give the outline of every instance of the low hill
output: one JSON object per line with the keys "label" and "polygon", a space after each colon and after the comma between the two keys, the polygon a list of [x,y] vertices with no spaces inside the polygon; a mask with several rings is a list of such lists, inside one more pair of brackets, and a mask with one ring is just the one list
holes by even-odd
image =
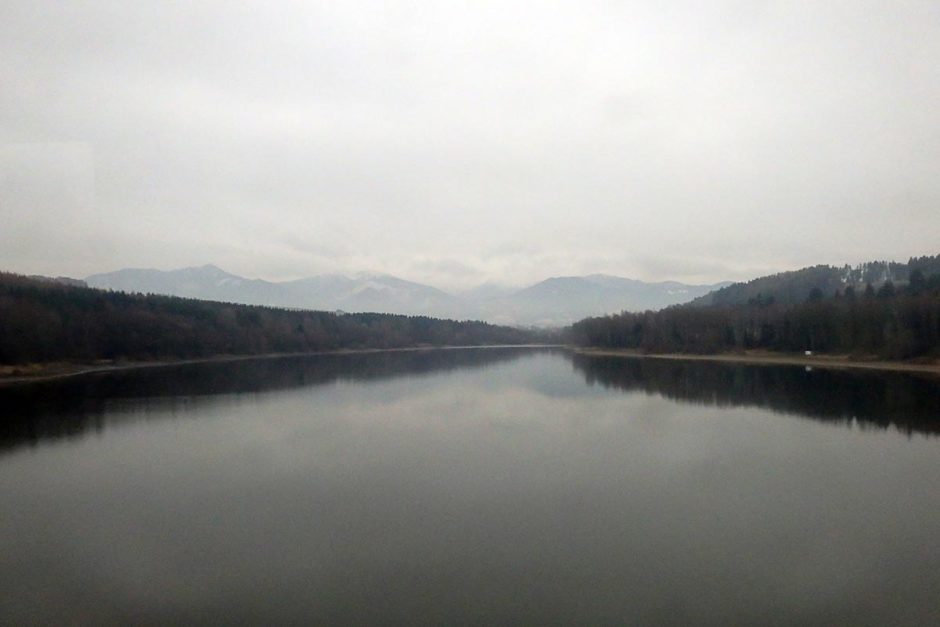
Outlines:
{"label": "low hill", "polygon": [[96,360],[148,360],[273,353],[291,353],[346,349],[394,348],[422,346],[520,344],[539,341],[535,333],[478,322],[458,322],[427,317],[386,314],[341,314],[328,312],[292,310],[155,295],[132,294],[95,289],[59,282],[33,279],[15,274],[0,273],[0,364],[9,365],[61,361],[88,362]]}
{"label": "low hill", "polygon": [[[940,270],[936,265],[937,257],[915,259],[907,264],[881,264],[849,270],[844,274],[824,265],[735,285],[710,295],[710,304],[674,306],[655,312],[629,313],[581,320],[569,329],[570,341],[586,346],[624,348],[649,352],[706,353],[753,350],[793,352],[814,351],[896,359],[935,359],[940,357]],[[883,280],[877,290],[871,282],[877,275]],[[859,279],[866,281],[866,289],[856,290]],[[872,268],[881,275],[865,274],[866,268]],[[823,296],[823,289],[832,289],[831,296]]]}
{"label": "low hill", "polygon": [[919,270],[926,277],[940,273],[940,255],[911,258],[908,262],[876,261],[864,263],[853,267],[848,265],[840,267],[825,265],[819,265],[757,278],[746,282],[735,283],[693,300],[692,305],[738,305],[752,302],[790,304],[806,302],[813,293],[827,298],[850,287],[860,293],[869,283],[876,289],[888,281],[900,286],[907,283],[912,272]]}

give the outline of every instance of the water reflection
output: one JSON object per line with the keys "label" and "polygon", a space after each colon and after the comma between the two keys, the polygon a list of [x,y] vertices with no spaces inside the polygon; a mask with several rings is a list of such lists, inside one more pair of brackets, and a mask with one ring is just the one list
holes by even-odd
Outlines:
{"label": "water reflection", "polygon": [[104,429],[106,425],[154,416],[161,419],[174,415],[174,410],[191,409],[199,404],[220,402],[227,396],[323,385],[344,381],[361,382],[411,376],[425,376],[457,370],[485,368],[548,349],[508,348],[401,351],[351,354],[332,354],[185,364],[173,366],[112,371],[0,388],[0,451],[50,440],[79,436]]}
{"label": "water reflection", "polygon": [[797,366],[748,365],[713,362],[609,357],[572,354],[571,359],[576,370],[582,372],[587,383],[627,391],[639,391],[686,403],[723,407],[758,407],[819,420],[867,428],[895,428],[905,433],[940,434],[940,379],[934,376],[882,371],[807,369]]}
{"label": "water reflection", "polygon": [[[940,530],[940,495],[936,480],[940,440],[888,432],[860,433],[746,407],[757,405],[788,411],[853,411],[869,402],[896,421],[905,408],[926,418],[937,388],[866,373],[809,373],[796,369],[599,359],[516,349],[337,356],[215,364],[109,374],[5,390],[1,393],[6,424],[8,453],[0,458],[0,624],[431,624],[842,625],[934,624],[939,613],[940,561],[932,547]],[[798,377],[824,375],[821,386]]]}
{"label": "water reflection", "polygon": [[[82,437],[116,423],[198,414],[189,410],[206,403],[238,402],[238,396],[337,383],[378,381],[398,377],[424,377],[458,370],[485,368],[539,352],[567,357],[589,386],[659,395],[679,402],[721,407],[758,407],[819,420],[867,428],[895,428],[905,433],[940,434],[940,379],[894,372],[812,370],[791,366],[762,366],[694,361],[680,361],[591,356],[556,349],[492,348],[474,350],[439,350],[291,357],[194,364],[101,373],[0,388],[0,451],[57,439]],[[572,378],[534,379],[528,384],[542,393],[556,398],[580,396],[588,390]]]}

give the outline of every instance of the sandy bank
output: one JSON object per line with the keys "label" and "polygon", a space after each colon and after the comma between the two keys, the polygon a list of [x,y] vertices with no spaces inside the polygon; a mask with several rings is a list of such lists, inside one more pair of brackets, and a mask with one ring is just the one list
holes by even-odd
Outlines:
{"label": "sandy bank", "polygon": [[836,369],[849,368],[924,373],[940,375],[940,364],[936,361],[921,363],[881,360],[865,360],[851,357],[847,355],[816,355],[808,356],[797,354],[787,354],[763,352],[753,352],[706,355],[688,354],[645,354],[637,350],[623,349],[578,348],[574,351],[587,355],[694,361],[709,361],[773,365],[792,365]]}

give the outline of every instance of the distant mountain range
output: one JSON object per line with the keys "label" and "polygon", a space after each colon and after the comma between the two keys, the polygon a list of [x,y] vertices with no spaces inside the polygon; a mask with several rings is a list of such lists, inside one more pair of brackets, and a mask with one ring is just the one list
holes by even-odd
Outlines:
{"label": "distant mountain range", "polygon": [[485,320],[503,324],[530,324],[538,326],[567,325],[586,317],[626,311],[656,310],[672,305],[685,303],[730,284],[690,285],[672,281],[653,283],[607,275],[594,275],[550,278],[531,286],[500,297],[483,301],[477,304]]}
{"label": "distant mountain range", "polygon": [[354,312],[366,311],[463,319],[479,319],[501,324],[529,326],[562,326],[592,315],[661,308],[690,301],[730,284],[692,285],[675,282],[652,283],[612,276],[598,275],[550,278],[524,289],[514,290],[488,285],[456,295],[425,285],[386,275],[323,275],[286,282],[273,282],[237,276],[211,265],[166,271],[147,269],[126,269],[87,277],[85,281],[92,287],[122,291],[161,294],[228,302],[291,308]]}

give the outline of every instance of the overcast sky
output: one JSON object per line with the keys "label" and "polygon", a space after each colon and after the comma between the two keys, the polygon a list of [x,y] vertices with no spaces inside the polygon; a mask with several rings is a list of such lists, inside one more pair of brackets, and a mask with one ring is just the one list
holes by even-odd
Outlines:
{"label": "overcast sky", "polygon": [[125,267],[173,268],[210,262],[244,276],[283,279],[335,271],[381,271],[451,289],[487,281],[520,284],[551,276],[601,272],[649,280],[732,281],[799,266],[940,253],[940,5],[935,1],[546,2],[483,1],[361,2],[68,2],[5,0],[0,5],[0,270],[78,276]]}

